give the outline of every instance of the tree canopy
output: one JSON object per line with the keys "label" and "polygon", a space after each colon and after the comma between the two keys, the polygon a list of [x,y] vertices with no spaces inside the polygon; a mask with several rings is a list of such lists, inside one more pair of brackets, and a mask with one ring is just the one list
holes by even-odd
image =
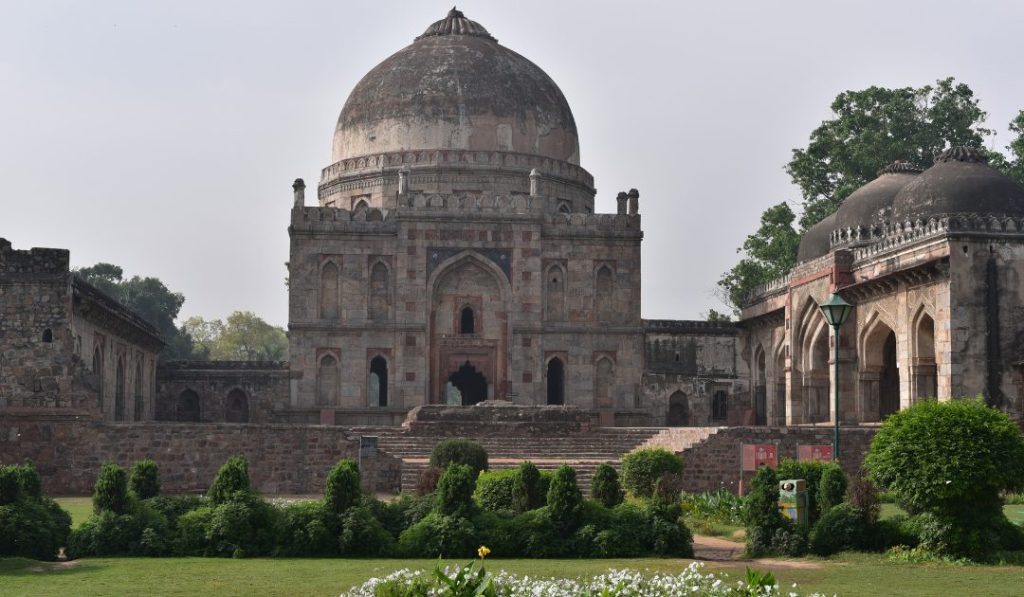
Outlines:
{"label": "tree canopy", "polygon": [[192,341],[183,331],[177,327],[174,322],[185,300],[181,293],[172,292],[159,278],[134,276],[125,280],[122,267],[107,263],[98,263],[94,265],[74,270],[75,275],[131,309],[156,328],[168,345],[159,356],[164,360],[190,357]]}
{"label": "tree canopy", "polygon": [[[881,168],[898,160],[907,161],[923,168],[930,167],[939,153],[948,146],[963,145],[983,148],[985,138],[993,133],[983,126],[987,115],[968,85],[946,78],[922,87],[887,88],[874,86],[862,90],[841,92],[831,104],[832,116],[811,132],[807,147],[794,149],[785,169],[801,193],[799,228],[792,226],[797,217],[786,203],[771,206],[762,214],[758,231],[747,237],[739,251],[742,259],[721,277],[718,284],[724,301],[736,310],[755,287],[787,273],[795,263],[800,237],[812,226],[834,212],[842,201],[860,186],[874,179]],[[1016,136],[1006,148],[1012,157],[990,150],[991,165],[1024,184],[1024,110],[1008,126]]]}
{"label": "tree canopy", "polygon": [[192,337],[197,354],[213,360],[266,360],[279,361],[287,358],[288,342],[285,332],[281,327],[273,326],[250,311],[235,311],[224,321],[217,319],[207,320],[196,315],[185,321],[182,328]]}

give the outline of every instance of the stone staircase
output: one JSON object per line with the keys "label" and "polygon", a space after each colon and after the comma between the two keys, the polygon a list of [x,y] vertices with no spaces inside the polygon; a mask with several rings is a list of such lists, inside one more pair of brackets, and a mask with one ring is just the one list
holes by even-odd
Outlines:
{"label": "stone staircase", "polygon": [[[542,470],[554,470],[565,463],[577,470],[577,479],[584,494],[588,493],[592,476],[598,464],[607,463],[618,469],[623,455],[639,447],[659,447],[679,452],[707,439],[720,428],[646,428],[606,427],[587,432],[556,434],[536,434],[529,437],[496,435],[466,435],[460,436],[480,443],[488,451],[490,471],[514,468],[524,461],[530,461]],[[432,434],[419,434],[393,427],[352,427],[353,435],[378,436],[378,449],[402,461],[401,491],[414,491],[421,473],[429,466],[429,456],[435,444],[450,437]]]}

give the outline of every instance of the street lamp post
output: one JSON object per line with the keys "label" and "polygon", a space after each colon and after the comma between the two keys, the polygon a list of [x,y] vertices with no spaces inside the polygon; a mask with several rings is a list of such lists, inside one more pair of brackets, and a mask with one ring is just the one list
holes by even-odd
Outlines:
{"label": "street lamp post", "polygon": [[853,306],[847,302],[839,295],[834,293],[829,300],[819,306],[826,321],[833,329],[834,357],[833,361],[834,427],[833,452],[833,461],[838,461],[840,453],[840,418],[839,395],[839,330],[851,312]]}

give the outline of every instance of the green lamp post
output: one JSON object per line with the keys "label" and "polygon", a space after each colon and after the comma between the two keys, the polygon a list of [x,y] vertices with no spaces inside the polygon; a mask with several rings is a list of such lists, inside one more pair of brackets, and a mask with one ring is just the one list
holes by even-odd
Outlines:
{"label": "green lamp post", "polygon": [[834,371],[833,391],[834,397],[834,424],[833,461],[838,461],[840,453],[840,418],[839,395],[839,330],[848,317],[853,307],[838,294],[834,293],[828,301],[819,306],[826,321],[833,329],[834,357],[833,361]]}

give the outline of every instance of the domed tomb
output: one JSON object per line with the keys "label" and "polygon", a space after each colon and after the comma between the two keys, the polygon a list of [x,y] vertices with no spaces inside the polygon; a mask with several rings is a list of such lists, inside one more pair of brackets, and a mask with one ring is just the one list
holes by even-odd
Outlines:
{"label": "domed tomb", "polygon": [[954,147],[943,152],[937,159],[934,165],[902,188],[893,200],[893,218],[897,221],[911,221],[949,215],[969,215],[1024,216],[1024,188],[1018,183],[987,165],[987,156],[976,148]]}
{"label": "domed tomb", "polygon": [[912,181],[923,171],[919,168],[907,162],[898,161],[881,169],[875,179],[858,188],[843,201],[836,213],[834,228],[838,235],[836,245],[851,246],[866,244],[891,215],[894,198],[903,187]]}
{"label": "domed tomb", "polygon": [[807,230],[802,237],[798,249],[797,262],[800,263],[816,259],[829,253],[830,249],[830,237],[835,225],[836,215],[834,212]]}
{"label": "domed tomb", "polygon": [[464,17],[463,13],[453,8],[446,18],[431,25],[413,43],[392,55],[366,74],[351,93],[339,116],[333,140],[333,161],[392,152],[447,149],[531,154],[579,165],[579,147],[576,125],[568,103],[555,82],[538,66],[517,53],[498,44],[483,26]]}

